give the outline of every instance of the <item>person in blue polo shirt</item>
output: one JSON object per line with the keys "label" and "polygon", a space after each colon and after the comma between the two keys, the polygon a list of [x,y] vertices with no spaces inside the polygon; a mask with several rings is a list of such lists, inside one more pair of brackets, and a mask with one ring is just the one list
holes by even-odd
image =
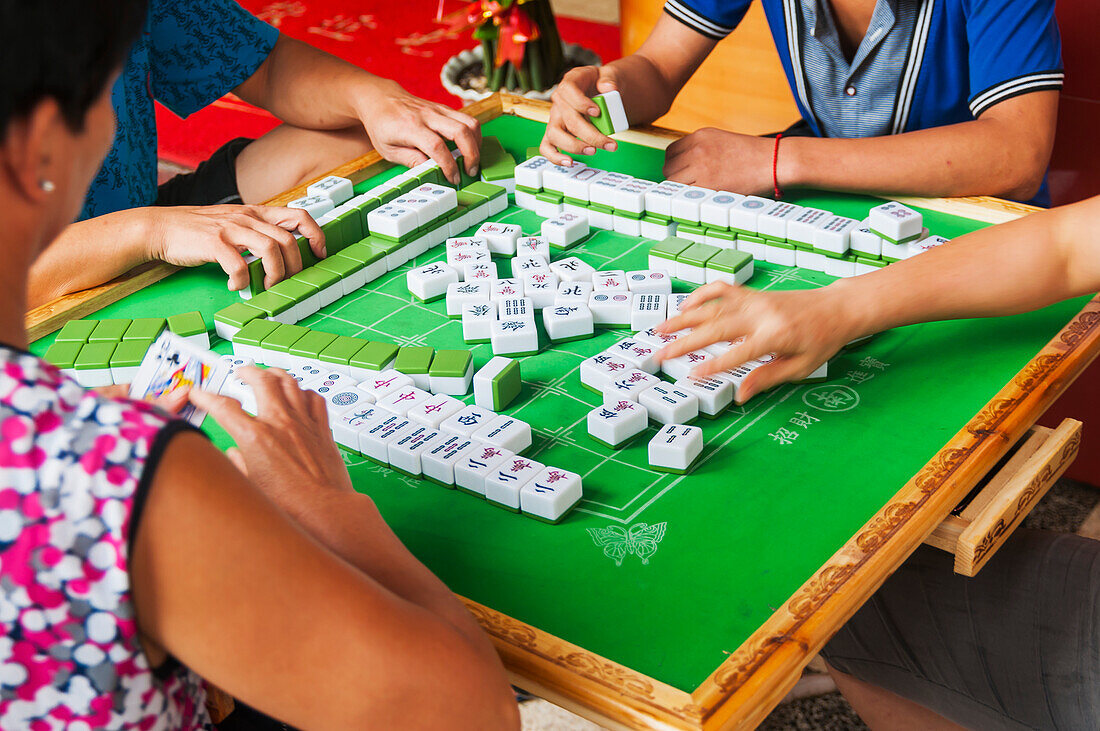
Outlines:
{"label": "person in blue polo shirt", "polygon": [[[230,289],[241,289],[248,284],[240,252],[247,249],[263,257],[268,285],[300,270],[302,261],[290,230],[309,235],[315,254],[324,255],[324,235],[304,212],[255,205],[375,148],[387,159],[410,167],[433,158],[453,182],[460,174],[445,141],[455,141],[471,173],[477,170],[480,132],[476,119],[443,106],[416,98],[396,84],[289,37],[251,15],[233,0],[151,0],[143,33],[132,49],[111,97],[118,121],[114,144],[88,194],[81,217],[37,261],[30,278],[30,301],[33,306],[67,293],[103,283],[145,261],[158,259],[185,266],[216,260],[230,275]],[[232,139],[192,174],[178,176],[158,187],[155,100],[184,118],[230,92],[270,112],[285,123],[258,140]]]}
{"label": "person in blue polo shirt", "polygon": [[[776,141],[707,127],[685,137],[668,148],[664,175],[676,181],[743,193],[770,193],[791,186],[845,191],[937,196],[994,195],[1048,205],[1045,176],[1055,132],[1058,98],[1063,79],[1060,40],[1051,0],[761,0],[802,120]],[[590,96],[619,89],[631,124],[648,124],[666,112],[685,83],[713,49],[742,20],[751,0],[669,0],[654,30],[637,52],[601,68],[585,67],[569,71],[556,93],[541,153],[562,165],[570,156],[615,149],[615,141],[599,133],[588,119],[599,113]]]}

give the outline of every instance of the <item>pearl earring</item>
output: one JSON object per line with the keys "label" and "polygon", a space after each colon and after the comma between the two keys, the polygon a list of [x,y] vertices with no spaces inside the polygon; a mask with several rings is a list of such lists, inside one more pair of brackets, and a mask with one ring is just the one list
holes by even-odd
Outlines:
{"label": "pearl earring", "polygon": [[50,180],[42,180],[39,182],[39,186],[42,191],[46,193],[51,193],[55,191],[56,187],[54,182]]}

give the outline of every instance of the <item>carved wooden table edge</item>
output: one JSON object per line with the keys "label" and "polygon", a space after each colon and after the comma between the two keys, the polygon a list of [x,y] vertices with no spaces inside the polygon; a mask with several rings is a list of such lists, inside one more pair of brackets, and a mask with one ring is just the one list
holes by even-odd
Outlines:
{"label": "carved wooden table edge", "polygon": [[950,514],[924,542],[955,555],[954,571],[965,576],[975,576],[1010,536],[1039,501],[1073,462],[1080,449],[1082,422],[1072,419],[1066,419],[1055,429],[1035,425],[1019,442],[1021,447],[1009,462],[1005,464],[960,515]]}
{"label": "carved wooden table edge", "polygon": [[[780,701],[791,683],[782,684],[807,663],[892,572],[941,522],[1100,352],[1100,296],[1091,301],[962,429],[899,492],[691,695],[703,710],[706,727],[754,727]],[[1076,452],[1076,441],[1068,440],[1067,458]]]}

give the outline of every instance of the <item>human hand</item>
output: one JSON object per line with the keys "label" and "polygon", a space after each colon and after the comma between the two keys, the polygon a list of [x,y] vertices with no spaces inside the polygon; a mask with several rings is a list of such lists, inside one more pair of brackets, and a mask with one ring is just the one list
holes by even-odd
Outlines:
{"label": "human hand", "polygon": [[309,214],[301,210],[281,207],[238,205],[152,207],[140,210],[149,219],[149,257],[180,266],[195,266],[208,262],[217,262],[229,277],[229,290],[238,291],[249,287],[249,273],[242,255],[247,250],[261,258],[265,273],[264,286],[269,287],[302,270],[302,262],[294,231],[309,239],[312,251],[320,258],[326,255],[324,234]]}
{"label": "human hand", "polygon": [[[190,388],[180,388],[162,394],[151,401],[153,405],[170,414],[178,414],[188,401]],[[99,387],[93,389],[97,394],[110,399],[123,399],[129,397],[130,384],[117,384],[109,386]]]}
{"label": "human hand", "polygon": [[599,117],[599,109],[590,97],[619,89],[615,68],[608,66],[599,67],[587,66],[572,69],[566,73],[552,96],[552,106],[544,137],[540,146],[540,153],[557,165],[570,166],[573,160],[566,153],[573,154],[594,155],[597,149],[612,151],[617,150],[617,142],[598,131],[591,121],[591,117]]}
{"label": "human hand", "polygon": [[214,418],[232,437],[238,447],[228,450],[227,456],[259,488],[294,518],[299,519],[308,512],[320,493],[331,491],[346,493],[353,491],[349,475],[330,432],[325,401],[316,392],[302,390],[289,374],[279,368],[261,369],[249,366],[236,371],[254,391],[258,408],[256,417],[247,414],[236,400],[199,389],[191,390],[191,402]]}
{"label": "human hand", "polygon": [[454,141],[463,156],[467,174],[472,176],[478,173],[480,161],[480,123],[475,118],[442,105],[415,97],[392,80],[376,79],[377,86],[357,104],[359,117],[374,147],[385,159],[411,168],[430,159],[437,163],[448,180],[456,186],[460,181],[460,171],[444,140]]}
{"label": "human hand", "polygon": [[670,319],[658,327],[659,331],[669,333],[688,328],[693,331],[662,348],[656,355],[658,361],[670,359],[721,341],[738,342],[720,357],[703,362],[693,370],[692,376],[701,377],[739,366],[755,358],[774,353],[778,358],[755,369],[744,380],[740,392],[742,403],[758,393],[784,382],[805,378],[847,344],[862,334],[860,324],[846,306],[842,288],[835,285],[816,290],[758,291],[719,282],[700,287],[685,302],[679,316]]}
{"label": "human hand", "polygon": [[663,173],[666,178],[677,182],[719,190],[727,190],[745,194],[759,194],[772,192],[774,187],[773,171],[774,139],[744,135],[714,128],[703,128],[672,143],[667,149]]}

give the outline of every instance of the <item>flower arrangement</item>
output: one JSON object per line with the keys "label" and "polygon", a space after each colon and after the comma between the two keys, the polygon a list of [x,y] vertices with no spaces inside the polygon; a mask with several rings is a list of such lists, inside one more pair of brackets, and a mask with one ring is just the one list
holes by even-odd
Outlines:
{"label": "flower arrangement", "polygon": [[561,39],[549,0],[476,0],[458,11],[439,18],[450,32],[473,29],[473,38],[481,44],[483,67],[487,89],[494,92],[503,89],[521,94],[530,91],[543,91],[550,88],[560,80],[566,66]]}

